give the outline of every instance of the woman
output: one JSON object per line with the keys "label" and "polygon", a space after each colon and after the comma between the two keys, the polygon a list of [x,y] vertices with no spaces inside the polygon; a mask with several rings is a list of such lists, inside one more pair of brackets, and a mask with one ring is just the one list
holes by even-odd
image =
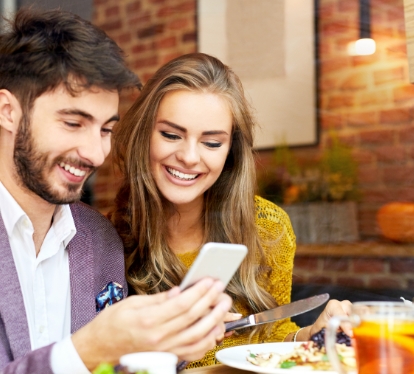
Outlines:
{"label": "woman", "polygon": [[[163,66],[144,87],[141,94],[120,123],[115,136],[114,155],[123,173],[123,183],[116,200],[117,206],[112,219],[125,244],[127,280],[137,294],[149,294],[163,291],[179,284],[203,244],[210,241],[245,244],[250,251],[227,288],[227,293],[234,299],[233,312],[245,315],[258,312],[290,302],[293,261],[295,249],[295,238],[288,216],[275,205],[255,195],[255,166],[252,148],[255,123],[238,77],[229,68],[213,57],[198,53],[179,57]],[[288,319],[227,337],[220,348],[236,345],[275,341],[306,340],[323,327],[330,314],[345,314],[348,304],[331,303],[315,324],[301,330]],[[210,351],[203,359],[191,365],[199,366],[215,363],[214,351]],[[235,314],[228,319],[240,318]]]}

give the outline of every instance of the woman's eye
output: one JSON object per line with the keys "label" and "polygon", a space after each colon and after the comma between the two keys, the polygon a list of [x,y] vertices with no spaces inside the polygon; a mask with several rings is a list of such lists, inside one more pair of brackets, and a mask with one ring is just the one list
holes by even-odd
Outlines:
{"label": "woman's eye", "polygon": [[210,148],[218,148],[222,146],[222,143],[218,142],[204,142],[205,145]]}
{"label": "woman's eye", "polygon": [[162,136],[168,139],[175,140],[177,140],[181,138],[178,135],[170,133],[163,131],[160,132]]}

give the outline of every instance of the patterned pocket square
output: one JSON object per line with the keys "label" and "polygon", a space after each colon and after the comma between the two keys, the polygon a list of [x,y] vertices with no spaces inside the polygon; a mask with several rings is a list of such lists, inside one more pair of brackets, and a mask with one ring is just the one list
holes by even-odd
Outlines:
{"label": "patterned pocket square", "polygon": [[99,312],[113,304],[123,299],[124,295],[123,291],[123,287],[119,284],[115,282],[109,282],[98,294],[96,297],[96,311]]}

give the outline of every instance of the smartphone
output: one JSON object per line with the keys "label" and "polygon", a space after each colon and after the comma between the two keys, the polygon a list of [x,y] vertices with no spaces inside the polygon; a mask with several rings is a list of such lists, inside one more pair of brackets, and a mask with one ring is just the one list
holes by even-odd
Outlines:
{"label": "smartphone", "polygon": [[203,278],[208,277],[222,281],[226,287],[247,253],[247,246],[240,244],[234,244],[209,242],[202,247],[197,257],[182,281],[180,285],[180,289],[183,290],[194,284]]}

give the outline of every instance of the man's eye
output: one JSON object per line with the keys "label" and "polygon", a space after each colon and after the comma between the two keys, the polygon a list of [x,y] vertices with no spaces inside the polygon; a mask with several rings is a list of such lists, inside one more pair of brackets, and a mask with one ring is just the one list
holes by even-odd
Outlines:
{"label": "man's eye", "polygon": [[160,132],[162,136],[168,139],[175,140],[177,140],[181,138],[178,135],[170,133],[163,131]]}
{"label": "man's eye", "polygon": [[210,148],[218,148],[222,146],[222,143],[218,142],[204,142],[205,145]]}
{"label": "man's eye", "polygon": [[79,127],[80,125],[79,123],[65,122],[65,124],[69,127]]}

